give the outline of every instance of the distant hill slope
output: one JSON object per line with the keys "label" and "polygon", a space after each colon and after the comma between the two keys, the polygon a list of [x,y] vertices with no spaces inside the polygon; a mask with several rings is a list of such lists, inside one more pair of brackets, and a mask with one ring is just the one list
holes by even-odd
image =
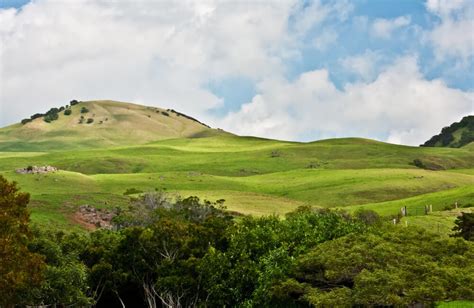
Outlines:
{"label": "distant hill slope", "polygon": [[226,133],[219,130],[211,129],[206,125],[190,117],[176,111],[113,101],[90,101],[86,102],[79,102],[65,109],[58,109],[44,115],[37,114],[33,120],[25,119],[21,123],[0,129],[0,151],[34,151],[57,150],[91,147],[98,148],[112,146],[142,144],[153,141],[167,139],[187,137],[199,137]]}
{"label": "distant hill slope", "polygon": [[474,141],[474,115],[470,115],[463,118],[460,122],[456,122],[452,124],[448,127],[443,128],[440,134],[434,136],[429,140],[425,142],[422,146],[429,147],[462,147]]}

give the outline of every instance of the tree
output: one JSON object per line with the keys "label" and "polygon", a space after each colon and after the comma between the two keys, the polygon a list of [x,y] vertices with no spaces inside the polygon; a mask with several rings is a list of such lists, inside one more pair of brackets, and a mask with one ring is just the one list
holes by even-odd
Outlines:
{"label": "tree", "polygon": [[456,232],[453,236],[457,237],[461,237],[469,241],[474,241],[474,213],[470,213],[462,212],[460,217],[459,215],[455,221],[455,226],[452,230]]}
{"label": "tree", "polygon": [[44,268],[44,262],[43,257],[30,251],[27,246],[31,239],[31,233],[29,229],[29,214],[27,207],[29,200],[29,194],[20,192],[15,182],[11,183],[7,181],[4,177],[0,175],[0,306],[6,306],[24,303],[24,299],[21,295],[22,291],[33,286],[39,285],[42,280],[42,272]]}
{"label": "tree", "polygon": [[287,215],[285,221],[276,216],[262,217],[258,218],[246,217],[227,231],[228,244],[224,248],[211,250],[206,256],[203,266],[205,272],[203,276],[210,306],[236,306],[240,305],[255,306],[272,306],[271,289],[275,283],[285,278],[294,262],[295,258],[319,244],[345,235],[354,232],[362,232],[366,228],[364,224],[354,220],[343,212],[323,211],[306,207],[302,207]]}
{"label": "tree", "polygon": [[474,285],[474,277],[472,273],[474,266],[474,244],[460,239],[446,239],[414,227],[402,229],[396,226],[387,226],[386,229],[376,229],[364,234],[353,234],[321,244],[306,254],[299,257],[288,278],[283,282],[275,285],[273,296],[283,301],[294,301],[320,307],[337,306],[341,303],[357,306],[397,306],[430,305],[437,301],[460,299],[474,300],[474,291],[470,286]]}
{"label": "tree", "polygon": [[29,246],[31,250],[44,256],[46,260],[46,267],[44,271],[44,278],[41,284],[36,287],[31,285],[26,294],[32,304],[52,305],[71,306],[73,305],[82,306],[93,304],[93,299],[88,296],[88,271],[86,266],[82,262],[79,257],[82,252],[89,242],[89,235],[74,233],[66,233],[62,231],[49,230],[44,228],[35,228],[33,232],[35,236]]}

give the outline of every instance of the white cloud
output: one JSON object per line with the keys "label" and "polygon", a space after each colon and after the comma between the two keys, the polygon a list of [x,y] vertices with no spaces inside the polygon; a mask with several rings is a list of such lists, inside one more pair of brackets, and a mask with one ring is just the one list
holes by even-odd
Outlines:
{"label": "white cloud", "polygon": [[317,36],[314,40],[314,47],[320,51],[324,51],[328,49],[331,45],[335,44],[338,38],[338,36],[337,32],[333,29],[327,29]]}
{"label": "white cloud", "polygon": [[284,59],[294,56],[295,39],[288,33],[288,22],[295,9],[294,1],[262,2],[251,4],[240,2],[203,2],[199,1],[157,2],[144,1],[120,2],[82,0],[73,2],[46,0],[40,0],[29,3],[21,9],[0,10],[0,30],[1,106],[0,125],[14,122],[35,112],[66,103],[72,98],[83,99],[110,98],[172,107],[200,117],[223,102],[205,87],[210,81],[236,76],[257,80],[282,73]]}
{"label": "white cloud", "polygon": [[[440,80],[428,81],[421,75],[413,57],[403,58],[384,70],[378,53],[370,51],[351,57],[344,58],[339,62],[345,69],[359,76],[358,82],[349,84],[341,91],[332,83],[327,70],[315,70],[303,73],[291,82],[284,77],[292,68],[287,67],[310,45],[323,50],[335,43],[339,34],[334,22],[346,20],[353,8],[349,1],[335,2],[268,1],[258,2],[179,1],[175,2],[79,0],[73,1],[35,0],[21,9],[0,10],[0,126],[15,122],[22,118],[68,102],[72,99],[113,99],[174,108],[234,132],[287,139],[298,139],[311,133],[314,138],[350,135],[383,138],[398,142],[419,143],[435,133],[442,127],[472,111],[473,93],[449,88]],[[222,99],[207,89],[210,82],[235,78],[250,80],[256,84],[258,94],[237,112],[230,113],[223,119],[213,119],[208,111],[222,105]],[[360,28],[372,26],[378,36],[387,37],[395,30],[410,24],[410,17],[404,16],[391,20],[378,20],[371,26],[365,16],[346,22]],[[448,9],[433,2],[429,9],[440,16],[454,16],[457,6]],[[457,22],[456,15],[449,20]]]}
{"label": "white cloud", "polygon": [[381,69],[381,62],[383,58],[381,54],[378,52],[370,50],[366,50],[363,54],[347,57],[340,60],[340,63],[344,69],[344,70],[356,75],[361,79],[365,81],[371,81],[375,78],[377,74]]}
{"label": "white cloud", "polygon": [[376,37],[385,39],[389,39],[394,31],[403,27],[408,26],[411,22],[410,16],[401,16],[394,19],[377,19],[373,22],[371,30],[372,35]]}
{"label": "white cloud", "polygon": [[437,16],[440,20],[435,26],[427,35],[429,40],[434,46],[437,59],[441,61],[448,57],[455,57],[460,59],[464,62],[468,61],[470,57],[474,56],[474,2],[470,0],[428,0],[426,4],[428,11]]}
{"label": "white cloud", "polygon": [[389,142],[417,145],[425,141],[443,127],[469,113],[473,112],[474,93],[449,88],[440,80],[427,81],[420,72],[414,57],[403,57],[388,67],[372,83],[355,83],[347,85],[343,90],[338,90],[330,80],[326,70],[317,70],[303,73],[294,82],[281,79],[269,79],[259,84],[259,94],[237,112],[230,114],[220,123],[222,127],[241,134],[262,136],[285,139],[297,139],[309,131],[318,132],[320,138],[334,137],[357,136],[375,138],[382,136]]}

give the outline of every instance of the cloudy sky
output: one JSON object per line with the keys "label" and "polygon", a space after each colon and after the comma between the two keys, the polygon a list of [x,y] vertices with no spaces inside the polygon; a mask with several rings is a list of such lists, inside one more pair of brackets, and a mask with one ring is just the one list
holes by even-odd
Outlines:
{"label": "cloudy sky", "polygon": [[234,133],[282,139],[306,141],[325,138],[349,136],[367,137],[389,142],[416,145],[439,132],[441,128],[474,112],[474,0],[422,0],[252,1],[202,1],[23,0],[0,0],[0,126],[11,124],[34,113],[65,104],[72,100],[112,99],[176,109]]}

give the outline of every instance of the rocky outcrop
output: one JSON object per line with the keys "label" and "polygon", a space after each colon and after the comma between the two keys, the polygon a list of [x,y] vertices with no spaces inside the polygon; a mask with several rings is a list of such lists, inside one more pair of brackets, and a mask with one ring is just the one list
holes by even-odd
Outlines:
{"label": "rocky outcrop", "polygon": [[16,172],[20,174],[41,174],[54,172],[58,171],[58,168],[50,166],[27,166],[29,167],[17,169]]}
{"label": "rocky outcrop", "polygon": [[79,207],[79,211],[76,213],[76,217],[80,220],[88,224],[94,225],[95,227],[109,229],[113,228],[111,222],[115,214],[114,212],[109,210],[103,209],[97,209],[92,206],[88,205],[83,205]]}

